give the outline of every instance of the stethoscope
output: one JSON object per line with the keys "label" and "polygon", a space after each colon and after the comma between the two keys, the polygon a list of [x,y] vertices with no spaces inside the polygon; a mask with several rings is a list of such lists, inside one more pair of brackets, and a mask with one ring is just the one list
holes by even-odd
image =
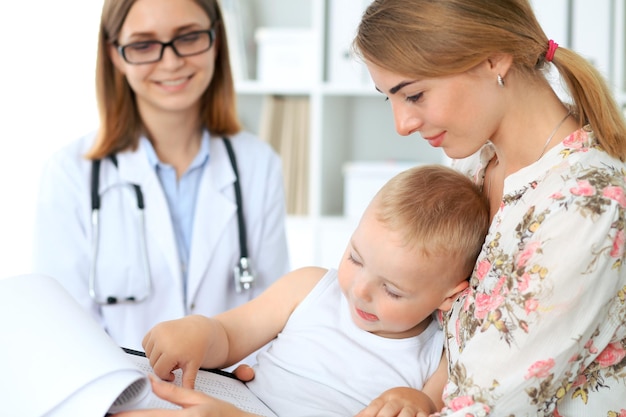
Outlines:
{"label": "stethoscope", "polygon": [[[100,170],[102,159],[92,160],[91,185],[91,218],[92,240],[92,256],[89,277],[89,294],[93,301],[101,305],[112,305],[122,303],[139,303],[147,299],[153,293],[146,241],[144,212],[145,208],[143,193],[140,186],[132,183],[122,184],[131,188],[135,195],[139,226],[141,259],[144,272],[143,277],[143,285],[144,289],[140,295],[128,295],[124,296],[114,295],[103,296],[97,292],[97,264],[99,241],[99,219],[101,204],[101,196],[99,192]],[[237,207],[237,217],[239,237],[240,257],[233,270],[235,286],[237,293],[251,290],[255,280],[248,254],[245,222],[243,213],[242,196],[236,159],[232,145],[228,137],[223,139],[235,177],[234,188]],[[116,155],[112,154],[107,157],[117,168],[118,165]]]}

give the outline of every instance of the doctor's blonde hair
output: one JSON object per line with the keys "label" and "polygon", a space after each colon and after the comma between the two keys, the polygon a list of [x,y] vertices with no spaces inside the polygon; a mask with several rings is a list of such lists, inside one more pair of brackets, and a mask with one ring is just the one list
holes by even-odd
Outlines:
{"label": "doctor's blonde hair", "polygon": [[[109,54],[109,47],[117,43],[119,34],[129,11],[136,0],[105,0],[102,9],[98,43],[96,70],[96,91],[100,122],[96,142],[86,156],[91,159],[100,159],[114,153],[129,149],[133,150],[137,148],[140,136],[144,130],[137,107],[134,93],[123,74],[116,69]],[[216,33],[214,48],[217,48],[214,75],[207,89],[201,98],[201,118],[205,127],[213,134],[227,136],[237,133],[241,128],[236,109],[236,100],[225,28],[218,0],[194,0],[207,14]]]}
{"label": "doctor's blonde hair", "polygon": [[387,182],[375,196],[372,203],[376,218],[391,231],[400,232],[406,246],[416,248],[427,256],[431,255],[448,257],[451,261],[461,261],[467,278],[471,274],[489,227],[489,204],[479,187],[467,177],[454,169],[441,165],[421,165],[409,169],[400,173]]}

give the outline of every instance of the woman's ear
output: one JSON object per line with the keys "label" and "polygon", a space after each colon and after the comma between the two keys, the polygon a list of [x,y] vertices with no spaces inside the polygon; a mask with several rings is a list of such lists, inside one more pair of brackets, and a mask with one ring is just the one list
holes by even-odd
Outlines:
{"label": "woman's ear", "polygon": [[449,311],[456,300],[463,291],[468,288],[469,284],[468,280],[464,280],[458,284],[454,287],[449,290],[446,297],[442,303],[438,308],[439,310],[444,311]]}
{"label": "woman's ear", "polygon": [[116,46],[114,45],[109,45],[107,49],[107,52],[115,68],[123,74],[125,74],[125,63]]}
{"label": "woman's ear", "polygon": [[495,75],[499,75],[504,78],[505,78],[512,65],[513,60],[513,56],[511,54],[501,53],[488,57],[487,61],[489,68]]}

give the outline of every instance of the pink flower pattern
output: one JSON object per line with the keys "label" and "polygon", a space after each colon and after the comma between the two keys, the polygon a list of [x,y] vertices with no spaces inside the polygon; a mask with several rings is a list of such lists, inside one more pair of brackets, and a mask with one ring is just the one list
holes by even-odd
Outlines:
{"label": "pink flower pattern", "polygon": [[620,258],[624,252],[624,246],[626,238],[626,234],[625,234],[624,230],[619,230],[616,234],[615,238],[613,242],[612,249],[609,255],[614,258]]}
{"label": "pink flower pattern", "polygon": [[590,196],[594,195],[596,191],[594,187],[586,180],[580,180],[582,181],[578,181],[578,183],[576,187],[571,188],[571,193],[578,196]]}
{"label": "pink flower pattern", "polygon": [[622,208],[626,208],[626,196],[623,189],[619,187],[615,186],[609,186],[604,188],[602,194],[603,196],[611,199],[617,202]]}
{"label": "pink flower pattern", "polygon": [[480,319],[484,319],[490,311],[496,310],[498,306],[502,304],[503,300],[503,296],[491,296],[484,294],[478,294],[475,301],[476,309],[476,318]]}
{"label": "pink flower pattern", "polygon": [[535,362],[528,370],[527,374],[525,376],[526,379],[535,378],[544,378],[548,377],[551,371],[555,364],[554,359],[546,359],[548,360],[543,360]]}
{"label": "pink flower pattern", "polygon": [[539,303],[537,299],[533,298],[530,298],[525,302],[524,306],[524,310],[527,315],[531,313],[536,311],[539,305]]}
{"label": "pink flower pattern", "polygon": [[517,262],[517,267],[519,268],[524,267],[529,259],[533,257],[537,250],[540,248],[541,244],[540,242],[532,242],[526,246],[519,256]]}
{"label": "pink flower pattern", "polygon": [[564,146],[573,150],[580,150],[584,147],[587,140],[587,135],[583,132],[579,130],[575,132],[566,138],[562,142]]}
{"label": "pink flower pattern", "polygon": [[530,285],[531,279],[532,281],[532,275],[527,272],[525,272],[518,280],[518,290],[522,293],[527,291]]}
{"label": "pink flower pattern", "polygon": [[608,367],[620,363],[626,355],[626,351],[620,343],[611,343],[599,354],[596,360],[601,367]]}
{"label": "pink flower pattern", "polygon": [[456,411],[474,404],[474,399],[470,396],[463,396],[461,397],[457,397],[448,404],[448,406],[451,410]]}
{"label": "pink flower pattern", "polygon": [[[523,415],[569,415],[565,410],[584,410],[583,415],[626,417],[626,409],[606,403],[607,391],[626,399],[626,306],[626,166],[606,157],[590,129],[579,129],[564,140],[560,152],[553,157],[551,171],[514,174],[516,190],[506,189],[470,282],[469,292],[456,304],[443,325],[448,329],[450,383],[446,389],[446,406],[451,410],[474,416],[476,405],[497,408],[501,396],[506,396],[508,405],[515,403]],[[555,321],[552,334],[545,335],[545,325],[556,317],[565,321],[568,308],[579,311],[580,325]],[[461,162],[470,176],[483,166],[475,159]],[[615,281],[613,293],[593,282],[610,279]],[[562,278],[555,275],[553,269],[565,270],[573,274]],[[523,350],[527,339],[535,343],[529,353]],[[571,291],[571,297],[580,297],[584,302],[569,303],[570,297],[565,291]],[[594,317],[584,316],[588,308],[592,315],[610,311],[609,315]],[[543,345],[536,328],[542,328],[541,337],[550,339]],[[510,377],[521,372],[525,383]],[[559,222],[561,212],[566,213],[568,222]],[[580,334],[564,333],[564,329],[576,329]],[[515,352],[506,363],[507,348]],[[558,262],[572,263],[563,269]],[[496,367],[485,364],[494,358]],[[528,177],[526,185],[518,180]],[[573,220],[577,215],[581,226]],[[585,254],[579,247],[589,248]],[[590,235],[589,223],[594,225]]]}
{"label": "pink flower pattern", "polygon": [[576,379],[573,384],[573,387],[579,387],[584,385],[588,380],[586,376],[584,375],[578,375]]}
{"label": "pink flower pattern", "polygon": [[480,282],[484,277],[485,277],[491,268],[491,263],[487,260],[483,260],[478,263],[476,270],[476,276]]}
{"label": "pink flower pattern", "polygon": [[584,348],[588,350],[590,354],[596,354],[598,351],[596,347],[594,345],[593,340],[589,340],[584,346]]}

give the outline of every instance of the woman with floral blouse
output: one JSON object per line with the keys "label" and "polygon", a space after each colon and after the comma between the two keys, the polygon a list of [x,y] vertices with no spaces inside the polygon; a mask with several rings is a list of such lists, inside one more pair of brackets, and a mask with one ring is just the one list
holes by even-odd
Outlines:
{"label": "woman with floral blouse", "polygon": [[[416,133],[453,159],[453,166],[479,183],[490,200],[492,223],[468,289],[442,321],[447,337],[449,380],[444,393],[444,416],[626,416],[626,193],[626,130],[624,120],[604,80],[586,59],[550,40],[542,30],[527,0],[375,0],[365,12],[354,45],[364,60],[378,90],[389,99],[398,133],[405,135]],[[396,414],[411,405],[405,390],[388,392],[358,416],[376,416],[381,405],[396,404]],[[564,100],[557,95],[545,77],[550,68],[557,69],[569,94]]]}

